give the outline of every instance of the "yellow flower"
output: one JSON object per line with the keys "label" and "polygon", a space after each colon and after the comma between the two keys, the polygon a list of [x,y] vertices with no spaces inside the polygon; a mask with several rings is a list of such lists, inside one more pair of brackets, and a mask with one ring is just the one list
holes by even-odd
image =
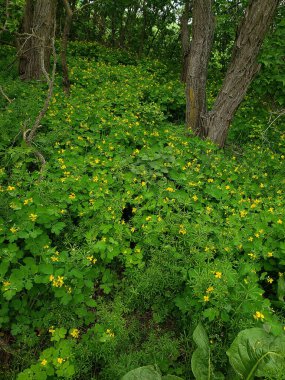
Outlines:
{"label": "yellow flower", "polygon": [[24,205],[28,205],[28,204],[33,202],[33,198],[28,198],[30,199],[25,199],[23,203]]}
{"label": "yellow flower", "polygon": [[273,256],[273,252],[268,252],[267,255],[268,257],[272,257]]}
{"label": "yellow flower", "polygon": [[107,334],[111,337],[113,338],[115,336],[113,332],[112,333],[111,329],[107,329],[106,331],[106,335]]}
{"label": "yellow flower", "polygon": [[57,362],[60,364],[62,364],[64,360],[62,359],[64,358],[59,357],[58,359],[57,357]]}
{"label": "yellow flower", "polygon": [[167,186],[166,191],[171,192],[175,192],[175,189],[171,188],[172,187],[168,187]]}
{"label": "yellow flower", "polygon": [[183,224],[181,224],[180,227],[179,234],[185,235],[187,232]]}
{"label": "yellow flower", "polygon": [[146,186],[146,182],[142,181],[141,184],[142,187]]}
{"label": "yellow flower", "polygon": [[44,358],[41,362],[42,367],[43,366],[46,366],[47,362],[46,358],[45,360]]}
{"label": "yellow flower", "polygon": [[74,200],[76,197],[74,193],[72,193],[69,195],[69,199]]}
{"label": "yellow flower", "polygon": [[13,186],[8,186],[7,189],[7,191],[14,191],[15,189],[15,187]]}
{"label": "yellow flower", "polygon": [[146,217],[146,221],[151,221],[152,217],[151,219],[151,216],[147,216],[149,217]]}
{"label": "yellow flower", "polygon": [[268,277],[267,280],[268,283],[272,284],[274,280],[272,279],[274,278]]}
{"label": "yellow flower", "polygon": [[256,320],[260,319],[263,320],[265,318],[263,314],[260,312],[258,311],[257,310],[253,316]]}
{"label": "yellow flower", "polygon": [[195,194],[192,198],[195,202],[199,199],[198,198]]}
{"label": "yellow flower", "polygon": [[219,279],[221,279],[222,275],[222,272],[217,271],[216,273],[215,271],[215,277]]}
{"label": "yellow flower", "polygon": [[11,227],[10,230],[12,233],[15,233],[19,230],[17,228],[13,227]]}
{"label": "yellow flower", "polygon": [[64,283],[64,277],[62,276],[57,276],[57,279],[51,277],[53,276],[50,276],[50,277],[50,281],[52,281],[52,285],[55,287],[62,287]]}
{"label": "yellow flower", "polygon": [[203,298],[204,302],[208,302],[209,301],[209,297],[210,296],[207,295],[203,296]]}
{"label": "yellow flower", "polygon": [[70,332],[70,335],[75,338],[78,338],[79,336],[79,330],[75,328]]}
{"label": "yellow flower", "polygon": [[10,285],[11,285],[11,282],[9,281],[3,281],[3,283],[4,291],[8,290]]}
{"label": "yellow flower", "polygon": [[87,256],[87,258],[90,262],[91,263],[95,264],[97,261],[96,257],[95,259],[94,256]]}
{"label": "yellow flower", "polygon": [[38,216],[35,214],[31,213],[29,216],[29,219],[34,222],[35,222]]}
{"label": "yellow flower", "polygon": [[280,218],[277,222],[278,224],[282,224],[283,222]]}
{"label": "yellow flower", "polygon": [[210,293],[213,292],[214,288],[215,287],[211,286],[206,290],[206,293]]}
{"label": "yellow flower", "polygon": [[53,335],[55,331],[54,326],[51,326],[48,331],[50,332],[48,333],[51,333]]}

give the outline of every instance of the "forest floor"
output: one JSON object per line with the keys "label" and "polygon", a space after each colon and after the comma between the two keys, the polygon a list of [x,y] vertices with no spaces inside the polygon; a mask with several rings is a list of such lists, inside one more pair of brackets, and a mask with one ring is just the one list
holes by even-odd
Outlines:
{"label": "forest floor", "polygon": [[[177,77],[158,61],[140,60],[123,52],[107,50],[95,44],[71,43],[69,62],[70,66],[71,92],[69,98],[63,93],[59,72],[49,109],[31,147],[23,142],[23,131],[31,127],[44,102],[47,89],[44,83],[19,81],[14,68],[6,65],[12,50],[2,47],[1,84],[11,102],[4,97],[0,98],[1,205],[0,228],[1,261],[0,278],[1,282],[0,337],[3,348],[0,379],[46,379],[63,378],[109,380],[118,379],[134,368],[146,365],[156,365],[162,373],[192,379],[196,369],[191,368],[191,356],[197,346],[191,335],[198,324],[202,323],[209,338],[214,368],[233,379],[226,352],[241,330],[262,327],[267,334],[284,339],[285,253],[285,128],[281,118],[270,126],[269,114],[258,101],[247,97],[234,122],[226,150],[220,150],[208,141],[202,141],[184,132],[184,90]],[[284,369],[276,365],[267,378],[284,379]],[[43,171],[36,157],[39,151],[47,161]],[[214,81],[210,92],[216,93]]]}

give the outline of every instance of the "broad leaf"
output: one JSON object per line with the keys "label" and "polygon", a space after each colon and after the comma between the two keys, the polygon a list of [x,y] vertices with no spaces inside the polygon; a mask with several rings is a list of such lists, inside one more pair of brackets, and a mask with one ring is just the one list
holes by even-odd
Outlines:
{"label": "broad leaf", "polygon": [[161,375],[157,372],[153,366],[143,366],[145,367],[140,367],[133,370],[124,375],[121,380],[162,380]]}
{"label": "broad leaf", "polygon": [[200,322],[194,331],[193,336],[194,341],[198,347],[194,352],[191,359],[191,368],[194,375],[196,379],[201,380],[210,380],[211,378],[210,348],[207,334],[204,328]]}
{"label": "broad leaf", "polygon": [[284,301],[285,291],[285,282],[284,277],[280,276],[278,280],[278,281],[277,285],[278,283],[277,292],[278,298],[280,301]]}
{"label": "broad leaf", "polygon": [[285,336],[276,337],[268,333],[263,328],[252,328],[241,331],[236,338],[227,352],[230,362],[232,366],[241,379],[250,380],[256,375],[260,377],[264,376],[267,371],[276,370],[284,364],[285,356]]}

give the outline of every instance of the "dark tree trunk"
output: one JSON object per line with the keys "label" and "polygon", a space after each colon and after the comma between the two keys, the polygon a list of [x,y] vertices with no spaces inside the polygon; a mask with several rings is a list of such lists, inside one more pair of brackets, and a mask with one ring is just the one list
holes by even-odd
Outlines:
{"label": "dark tree trunk", "polygon": [[57,0],[27,0],[25,9],[24,18],[22,26],[22,32],[19,41],[19,54],[20,58],[19,65],[19,73],[22,79],[39,79],[43,76],[41,58],[42,50],[44,55],[44,66],[46,71],[49,71],[51,52],[52,52],[51,43],[54,32]]}
{"label": "dark tree trunk", "polygon": [[66,13],[66,15],[63,33],[62,38],[61,59],[63,75],[63,81],[64,91],[68,94],[69,94],[70,88],[70,84],[68,71],[67,58],[67,50],[68,38],[70,31],[70,30],[73,14],[71,7],[68,1],[69,0],[63,0],[64,5]]}
{"label": "dark tree trunk", "polygon": [[182,62],[181,81],[185,83],[186,83],[188,67],[189,67],[190,47],[190,32],[188,22],[189,24],[190,8],[190,0],[186,0],[185,3],[184,10],[181,19],[181,32],[182,54]]}
{"label": "dark tree trunk", "polygon": [[206,91],[207,69],[213,41],[214,31],[214,17],[212,11],[212,0],[194,0],[193,7],[193,14],[192,37],[189,61],[189,66],[187,74],[186,87],[186,124],[187,128],[192,130],[195,134],[203,137],[205,133],[203,126],[203,118],[206,112]]}
{"label": "dark tree trunk", "polygon": [[114,47],[115,47],[116,39],[116,18],[117,20],[115,13],[113,13],[111,17],[111,46]]}
{"label": "dark tree trunk", "polygon": [[259,68],[257,61],[258,54],[266,33],[272,21],[280,0],[252,0],[247,9],[239,29],[233,52],[232,59],[221,89],[218,95],[212,110],[207,116],[205,122],[206,136],[222,148],[224,146],[230,124],[235,113],[246,93],[248,88]]}
{"label": "dark tree trunk", "polygon": [[145,40],[146,36],[146,32],[148,20],[147,14],[146,1],[143,1],[142,8],[142,16],[143,20],[141,32],[140,39],[140,43],[138,51],[138,55],[141,56],[144,50]]}

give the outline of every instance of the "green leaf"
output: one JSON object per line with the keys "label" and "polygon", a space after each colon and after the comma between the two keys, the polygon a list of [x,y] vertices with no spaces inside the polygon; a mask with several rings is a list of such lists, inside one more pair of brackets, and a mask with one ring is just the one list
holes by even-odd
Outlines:
{"label": "green leaf", "polygon": [[120,379],[122,380],[160,380],[162,379],[160,374],[157,372],[153,366],[143,366],[145,367],[140,367],[133,370],[129,372]]}
{"label": "green leaf", "polygon": [[193,336],[194,341],[198,347],[194,352],[191,359],[191,368],[194,375],[196,379],[201,380],[208,380],[212,379],[211,374],[210,349],[208,336],[204,328],[200,322],[194,331]]}
{"label": "green leaf", "polygon": [[2,262],[0,268],[0,281],[2,281],[2,279],[3,279],[5,275],[8,270],[10,263],[8,262]]}
{"label": "green leaf", "polygon": [[180,377],[179,377],[172,375],[167,375],[165,376],[164,377],[163,375],[162,380],[184,380]]}
{"label": "green leaf", "polygon": [[59,222],[55,224],[54,224],[51,229],[51,232],[55,234],[55,235],[59,235],[59,234],[64,227],[65,227],[65,223],[63,222]]}
{"label": "green leaf", "polygon": [[254,379],[254,376],[263,377],[268,370],[276,369],[284,363],[285,357],[285,336],[276,337],[267,333],[263,328],[252,328],[241,331],[237,336],[227,353],[230,363],[241,379],[249,380]]}
{"label": "green leaf", "polygon": [[47,274],[48,275],[53,273],[53,265],[49,263],[43,263],[39,265],[39,272],[43,274]]}
{"label": "green leaf", "polygon": [[51,338],[51,341],[61,341],[59,340],[64,339],[67,332],[67,330],[66,329],[62,327],[62,328],[55,329],[55,330]]}
{"label": "green leaf", "polygon": [[217,316],[218,318],[219,312],[219,311],[213,308],[210,308],[206,309],[203,313],[203,315],[204,317],[209,319],[209,321],[213,321]]}
{"label": "green leaf", "polygon": [[278,298],[280,301],[284,301],[285,291],[285,282],[284,277],[280,276],[277,283],[278,287],[277,288],[277,292]]}

